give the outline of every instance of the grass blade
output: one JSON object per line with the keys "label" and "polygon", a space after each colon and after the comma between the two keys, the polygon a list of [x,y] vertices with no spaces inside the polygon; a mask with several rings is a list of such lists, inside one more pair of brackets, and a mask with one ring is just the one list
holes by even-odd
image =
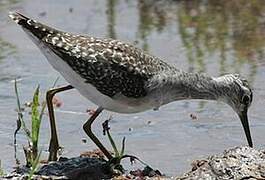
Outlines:
{"label": "grass blade", "polygon": [[40,162],[41,151],[40,151],[37,156],[32,163],[31,171],[30,172],[28,178],[28,180],[31,180],[32,177],[36,171]]}
{"label": "grass blade", "polygon": [[115,157],[118,157],[119,155],[119,153],[115,143],[113,139],[110,134],[109,130],[107,130],[107,135],[113,149],[115,154]]}
{"label": "grass blade", "polygon": [[20,101],[18,93],[17,82],[15,78],[15,91],[17,103],[18,108],[18,112],[21,112],[21,108]]}
{"label": "grass blade", "polygon": [[1,163],[1,159],[0,162],[0,177],[4,175],[4,171],[3,171]]}
{"label": "grass blade", "polygon": [[17,132],[19,131],[21,127],[22,127],[26,134],[29,140],[31,136],[30,133],[29,129],[27,128],[25,123],[23,119],[23,116],[21,108],[20,100],[18,91],[17,82],[15,78],[15,91],[17,103],[18,118],[17,123],[17,129],[15,131],[14,136],[16,137]]}
{"label": "grass blade", "polygon": [[42,119],[42,118],[44,114],[46,106],[46,102],[45,100],[42,104],[41,110],[40,113],[39,118],[40,124]]}
{"label": "grass blade", "polygon": [[125,145],[125,137],[123,137],[122,142],[122,146],[120,154],[120,158],[121,157],[124,155]]}
{"label": "grass blade", "polygon": [[39,85],[35,90],[32,103],[32,112],[31,116],[32,122],[32,132],[31,130],[32,135],[33,153],[33,158],[34,160],[37,155],[37,151],[39,135],[40,125],[40,118],[39,120],[40,115],[38,114],[40,114],[38,109],[39,105]]}

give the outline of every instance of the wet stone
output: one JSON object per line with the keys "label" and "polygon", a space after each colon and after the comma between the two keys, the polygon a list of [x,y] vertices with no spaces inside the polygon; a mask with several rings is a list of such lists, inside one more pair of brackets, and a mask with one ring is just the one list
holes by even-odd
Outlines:
{"label": "wet stone", "polygon": [[181,176],[176,178],[177,180],[196,179],[252,179],[250,178],[257,179],[265,179],[265,159],[263,151],[259,151],[249,147],[245,146],[246,147],[238,147],[224,151],[223,154],[211,156],[204,160],[196,160],[191,171],[186,173]]}
{"label": "wet stone", "polygon": [[72,171],[76,171],[76,169],[82,169],[94,167],[98,167],[104,169],[104,166],[106,166],[106,161],[101,159],[84,157],[77,157],[73,158],[68,158],[70,159],[64,158],[59,158],[61,159],[57,162],[52,162],[48,164],[43,166],[36,174],[43,175],[50,175],[63,176],[69,174],[71,174]]}

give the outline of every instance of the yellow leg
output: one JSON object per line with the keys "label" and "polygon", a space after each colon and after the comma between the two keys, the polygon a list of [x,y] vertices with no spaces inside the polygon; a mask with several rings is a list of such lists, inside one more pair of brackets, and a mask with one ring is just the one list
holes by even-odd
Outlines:
{"label": "yellow leg", "polygon": [[74,88],[73,86],[69,85],[61,87],[50,89],[46,94],[46,100],[48,109],[50,124],[51,132],[51,136],[49,148],[49,156],[48,161],[56,161],[57,159],[57,152],[59,149],[59,145],[58,140],[56,127],[55,120],[54,110],[52,100],[55,94],[64,91],[69,90]]}
{"label": "yellow leg", "polygon": [[109,152],[102,144],[98,139],[93,133],[91,129],[91,126],[94,121],[97,117],[103,110],[103,108],[102,107],[98,107],[98,108],[93,114],[87,121],[83,126],[83,128],[86,133],[90,138],[98,147],[104,154],[109,160],[113,158],[111,154]]}

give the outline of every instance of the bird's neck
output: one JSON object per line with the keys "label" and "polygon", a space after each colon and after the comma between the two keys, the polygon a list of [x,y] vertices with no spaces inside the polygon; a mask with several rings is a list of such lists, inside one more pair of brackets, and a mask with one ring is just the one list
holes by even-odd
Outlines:
{"label": "bird's neck", "polygon": [[208,76],[204,74],[195,73],[191,73],[181,72],[183,73],[178,73],[173,80],[173,87],[174,91],[173,95],[175,99],[175,100],[184,99],[195,99],[216,100],[224,100],[225,95],[223,90],[221,89],[225,89],[225,82],[224,84],[222,78],[215,78]]}

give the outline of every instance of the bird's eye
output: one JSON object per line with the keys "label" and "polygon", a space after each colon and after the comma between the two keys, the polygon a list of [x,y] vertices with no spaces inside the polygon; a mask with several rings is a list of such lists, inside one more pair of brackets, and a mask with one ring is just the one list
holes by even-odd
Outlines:
{"label": "bird's eye", "polygon": [[250,97],[248,95],[244,95],[242,98],[242,103],[246,105],[248,105],[250,101]]}

